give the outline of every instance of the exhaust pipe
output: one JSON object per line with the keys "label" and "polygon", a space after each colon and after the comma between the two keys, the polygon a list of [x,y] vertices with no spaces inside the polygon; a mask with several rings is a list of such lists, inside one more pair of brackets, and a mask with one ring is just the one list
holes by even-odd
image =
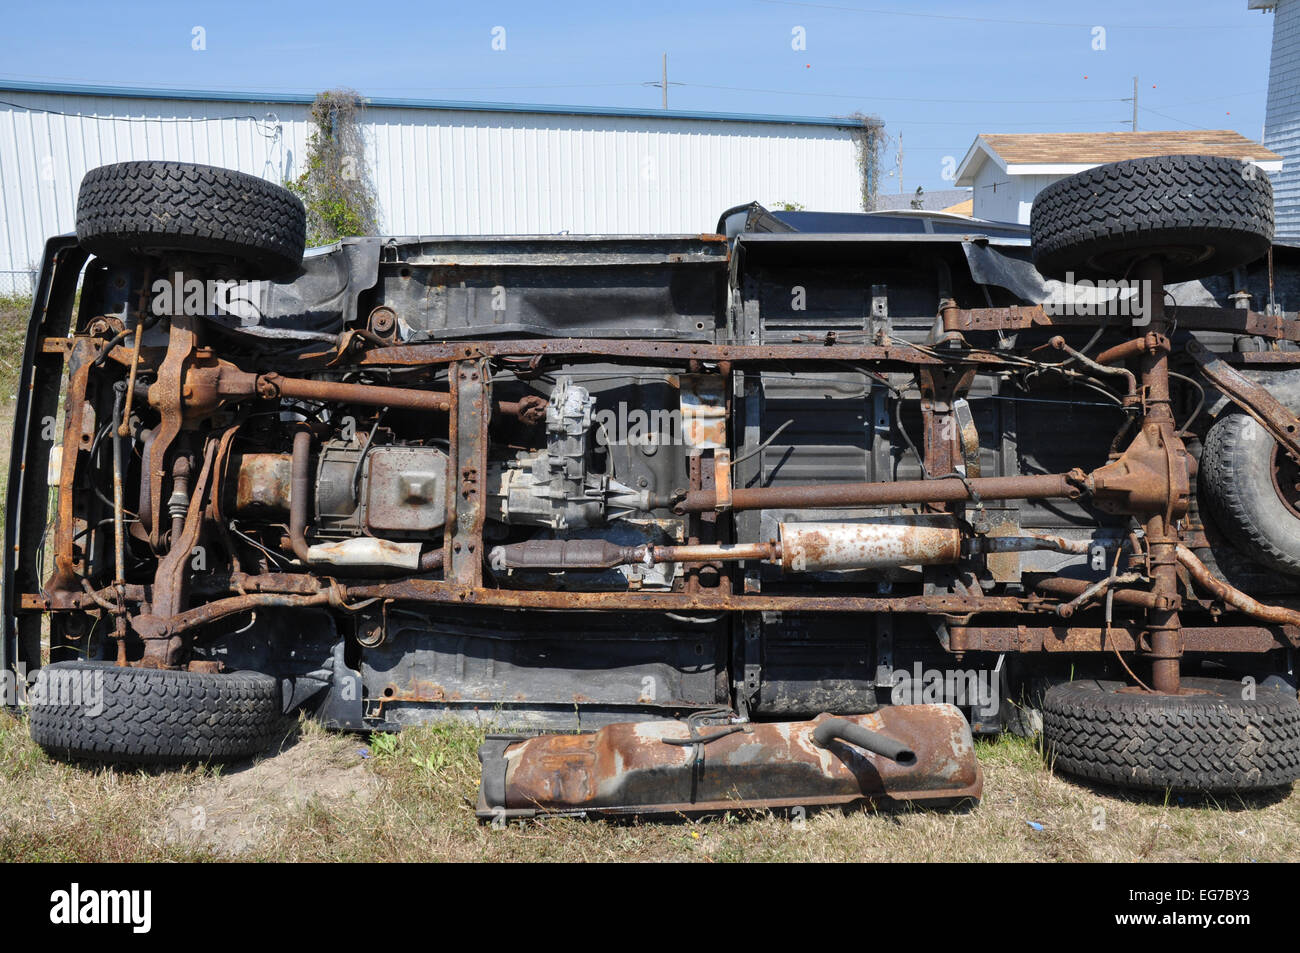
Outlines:
{"label": "exhaust pipe", "polygon": [[820,748],[829,748],[832,741],[844,741],[904,766],[914,766],[917,762],[916,753],[903,743],[843,718],[832,718],[818,723],[813,732],[813,740]]}

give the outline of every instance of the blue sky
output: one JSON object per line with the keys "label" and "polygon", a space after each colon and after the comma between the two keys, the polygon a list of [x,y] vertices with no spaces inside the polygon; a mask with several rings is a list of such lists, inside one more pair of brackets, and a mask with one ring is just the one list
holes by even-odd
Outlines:
{"label": "blue sky", "polygon": [[[659,79],[662,53],[669,53],[672,108],[839,117],[857,111],[881,116],[892,139],[885,159],[892,169],[901,135],[904,187],[944,188],[944,157],[961,157],[977,133],[1129,129],[1133,75],[1139,75],[1139,129],[1231,128],[1255,139],[1261,137],[1273,16],[1246,9],[1246,0],[1046,3],[1009,0],[978,2],[879,0],[724,0],[622,4],[606,2],[361,3],[357,2],[73,3],[48,1],[6,5],[0,43],[0,75],[5,78],[131,85],[308,92],[344,85],[368,95],[608,106],[659,106],[661,91],[641,84]],[[493,27],[504,27],[505,50],[493,50]],[[202,27],[207,49],[192,50],[194,27]],[[792,49],[795,27],[802,27],[807,49]]]}

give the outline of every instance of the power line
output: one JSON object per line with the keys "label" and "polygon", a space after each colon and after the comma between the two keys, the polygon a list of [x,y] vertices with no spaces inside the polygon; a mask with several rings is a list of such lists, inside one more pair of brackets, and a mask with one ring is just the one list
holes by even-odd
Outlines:
{"label": "power line", "polygon": [[[366,86],[367,91],[455,91],[541,89],[627,88],[659,84],[638,82],[610,82],[604,83],[483,85],[479,86]],[[963,99],[935,99],[871,96],[876,100],[888,102],[978,104],[1077,104],[1129,102],[1131,98],[1011,100]],[[685,85],[726,91],[757,92],[775,95],[796,95],[823,98],[864,98],[857,94],[837,94],[811,91],[777,90],[709,84],[681,83],[674,81],[669,85]],[[223,84],[222,90],[245,92],[287,91],[312,96],[315,92],[299,86],[278,86],[270,85],[244,86]],[[1267,90],[1255,90],[1164,105],[1166,109],[1199,105],[1265,94]],[[47,76],[0,72],[0,77],[10,77],[33,81],[55,81],[89,83],[93,81],[83,77]],[[211,92],[208,87],[182,87],[159,88],[160,93]],[[58,112],[23,106],[34,111]],[[778,0],[756,0],[756,2],[778,2]]]}
{"label": "power line", "polygon": [[1177,118],[1147,107],[1140,107],[1143,112],[1147,112],[1165,119],[1171,121],[1183,124],[1192,128],[1208,132],[1210,127],[1201,126],[1191,122]]}
{"label": "power line", "polygon": [[[674,82],[670,85],[693,86],[697,88],[770,94],[860,99],[867,98],[890,102],[979,105],[1024,104],[1072,104],[1125,102],[1129,99],[1064,100],[988,100],[864,97],[858,94],[838,94]],[[229,120],[246,120],[266,125],[274,114],[263,116],[248,115],[175,117],[113,116],[61,111],[1,100],[0,105],[31,112],[109,122],[203,122]],[[893,127],[922,125],[941,126],[1039,126],[1047,124],[1073,126],[1129,124],[1130,120],[1087,119],[1083,120],[998,120],[978,119],[956,120],[914,120],[893,118],[888,121]],[[1198,129],[1209,129],[1141,105],[1142,111]],[[1236,98],[1254,93],[1242,93],[1205,100],[1175,104],[1168,108]],[[460,89],[491,88],[550,88],[533,85],[524,87],[456,87]],[[641,86],[641,83],[613,83],[596,86]],[[942,147],[932,150],[925,147],[912,147],[916,151],[943,151]],[[431,89],[452,87],[426,87]]]}
{"label": "power line", "polygon": [[876,101],[927,104],[1053,104],[1091,104],[1125,102],[1129,100],[1118,98],[1070,99],[1037,99],[1015,100],[929,98],[893,97],[872,95],[866,96],[856,93],[837,93],[740,87],[711,84],[689,83],[679,84],[696,88],[784,95],[811,96],[811,97],[865,99]]}
{"label": "power line", "polygon": [[[24,111],[109,122],[125,121],[132,122],[202,122],[232,120],[249,120],[262,124],[269,124],[271,114],[261,117],[249,115],[222,116],[174,117],[108,116],[47,109],[0,100],[0,104]],[[889,121],[892,126],[923,125],[954,126],[989,125],[1006,126],[1038,126],[1048,123],[1059,125],[1104,125],[1129,122],[1126,120],[1077,120],[1073,121],[1047,120],[1026,121],[1022,120],[975,120],[947,121],[898,119]],[[522,108],[527,108],[527,104],[520,104]]]}
{"label": "power line", "polygon": [[442,92],[449,91],[500,90],[529,89],[569,89],[592,88],[636,87],[647,84],[636,82],[619,82],[614,83],[553,84],[549,85],[527,84],[474,86],[408,86],[366,87],[372,90],[394,91],[393,90]]}
{"label": "power line", "polygon": [[[1023,25],[1070,28],[1091,28],[1098,24],[1092,23],[974,16],[885,9],[864,8],[813,2],[806,0],[754,0],[758,2],[779,5],[814,8],[873,15],[956,21]],[[1258,27],[1243,24],[1221,25],[1173,24],[1133,24],[1120,23],[1105,25],[1109,28],[1140,30],[1197,30],[1258,29]]]}
{"label": "power line", "polygon": [[1219,96],[1193,101],[1186,101],[1178,103],[1168,104],[1161,104],[1166,108],[1178,108],[1183,106],[1198,105],[1241,98],[1248,96],[1257,96],[1267,94],[1267,89],[1228,95]]}
{"label": "power line", "polygon": [[[535,89],[566,89],[636,87],[644,84],[636,82],[607,82],[603,83],[486,85],[478,86],[428,86],[414,85],[392,86],[366,86],[368,91],[457,91]],[[221,91],[260,93],[270,91],[288,92],[304,95],[314,95],[316,91],[298,86],[279,86],[269,85],[243,86],[222,84]],[[49,76],[35,76],[28,74],[0,72],[0,76],[38,82],[64,82],[92,84],[97,85],[97,81],[83,77]],[[159,91],[180,93],[195,92],[211,92],[210,87],[158,87]]]}
{"label": "power line", "polygon": [[[877,101],[923,104],[1010,104],[1014,105],[1037,104],[1097,104],[1129,101],[1121,98],[1011,99],[968,99],[864,96],[854,93],[833,93],[817,91],[782,90],[672,81],[669,85],[728,91],[753,92],[774,95],[806,96],[820,98],[872,99]],[[464,91],[520,89],[620,88],[650,86],[659,87],[661,82],[617,82],[607,83],[542,85],[534,84],[470,86],[413,86],[367,87],[368,91],[387,90],[426,91]],[[304,91],[299,87],[255,86],[222,86],[226,91],[263,92],[270,90],[292,91],[305,95],[312,95],[311,91]],[[160,93],[210,92],[207,88],[193,87],[158,88]],[[38,80],[60,79],[64,81],[75,81],[64,77],[37,77]],[[21,74],[0,73],[0,76],[17,76]]]}
{"label": "power line", "polygon": [[215,121],[238,120],[249,120],[267,128],[261,132],[265,135],[273,135],[274,123],[280,122],[274,113],[269,113],[264,116],[243,115],[229,116],[196,116],[192,117],[178,116],[157,117],[101,115],[61,111],[0,100],[1,105],[24,111],[74,118],[110,122],[189,122],[193,123]]}
{"label": "power line", "polygon": [[1025,121],[1019,120],[1006,121],[1002,120],[972,119],[957,121],[941,121],[898,119],[891,119],[887,122],[893,127],[917,125],[962,126],[1024,126],[1065,125],[1069,126],[1092,125],[1131,125],[1131,119],[1115,120],[1094,119],[1062,121],[1053,118],[1048,120]]}

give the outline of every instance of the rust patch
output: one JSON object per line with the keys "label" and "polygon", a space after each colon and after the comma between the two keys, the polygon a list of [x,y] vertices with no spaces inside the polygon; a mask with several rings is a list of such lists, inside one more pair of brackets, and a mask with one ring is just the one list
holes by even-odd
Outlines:
{"label": "rust patch", "polygon": [[292,459],[290,454],[270,453],[244,453],[238,460],[234,510],[236,514],[275,513],[287,512],[289,508],[292,482]]}
{"label": "rust patch", "polygon": [[829,715],[807,722],[698,725],[693,729],[681,721],[619,723],[588,734],[489,739],[480,751],[485,777],[480,789],[479,816],[488,819],[501,813],[664,814],[709,814],[735,810],[864,806],[870,804],[946,805],[980,798],[983,781],[968,725],[958,709],[950,705],[891,706],[871,715],[847,716],[847,720],[895,739],[916,753],[916,763],[906,766],[838,740],[821,747],[813,739],[814,728]]}
{"label": "rust patch", "polygon": [[782,568],[788,572],[808,572],[825,570],[886,568],[913,565],[938,565],[958,562],[961,552],[961,533],[951,518],[942,516],[935,518],[918,517],[912,520],[897,518],[883,518],[854,523],[780,523]]}

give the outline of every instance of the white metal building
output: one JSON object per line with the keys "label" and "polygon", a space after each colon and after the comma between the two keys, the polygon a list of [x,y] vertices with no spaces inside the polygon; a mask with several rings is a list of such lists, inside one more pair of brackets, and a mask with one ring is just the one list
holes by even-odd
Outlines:
{"label": "white metal building", "polygon": [[[610,109],[370,98],[362,118],[384,234],[707,233],[725,208],[755,200],[768,205],[789,202],[820,211],[859,211],[862,192],[854,120],[633,109]],[[131,159],[168,159],[227,166],[281,182],[299,174],[311,128],[307,117],[312,96],[57,85],[0,80],[0,293],[23,291],[47,236],[74,230],[76,191],[84,173],[94,166]]]}

